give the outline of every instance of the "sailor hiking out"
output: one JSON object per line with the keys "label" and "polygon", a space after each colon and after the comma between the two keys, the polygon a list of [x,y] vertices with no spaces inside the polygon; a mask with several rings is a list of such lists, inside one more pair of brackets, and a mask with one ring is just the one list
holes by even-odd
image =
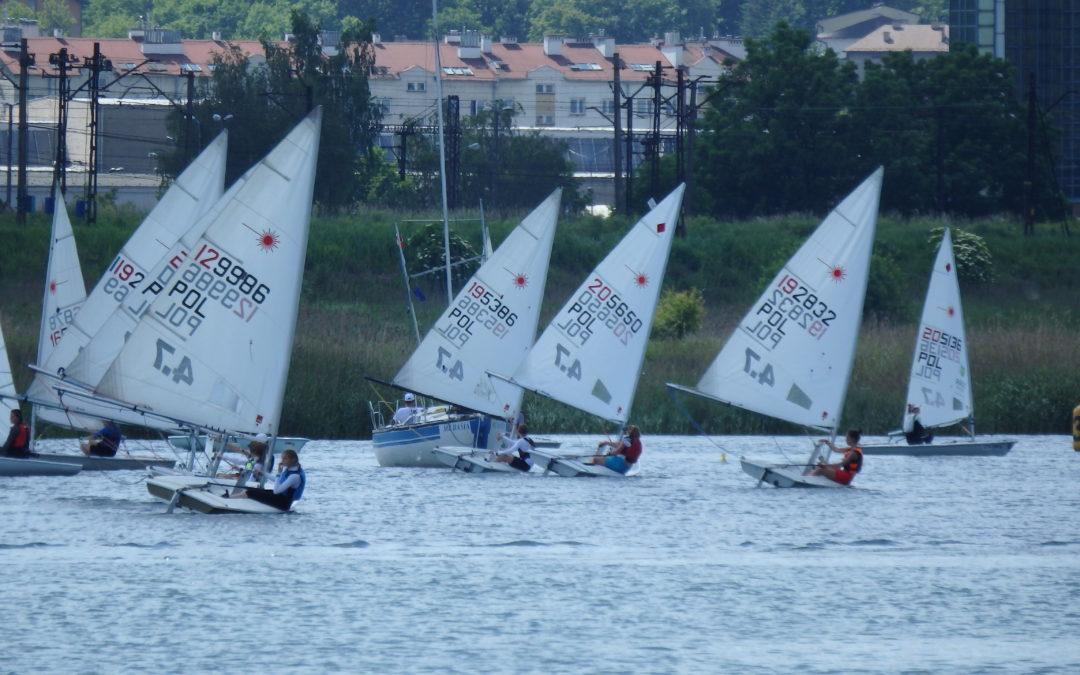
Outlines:
{"label": "sailor hiking out", "polygon": [[591,464],[601,464],[607,468],[621,474],[626,474],[640,458],[643,448],[640,438],[640,429],[635,425],[629,425],[626,429],[626,434],[617,441],[601,441],[598,445],[598,451],[606,445],[609,449],[605,455],[598,455],[590,459]]}
{"label": "sailor hiking out", "polygon": [[841,462],[834,464],[819,463],[811,473],[815,475],[823,476],[843,485],[849,485],[855,476],[861,471],[863,464],[863,454],[859,443],[861,439],[861,432],[857,430],[849,430],[846,435],[847,448],[836,448],[832,441],[823,438],[821,442],[827,444],[833,451],[844,453]]}
{"label": "sailor hiking out", "polygon": [[241,494],[251,499],[285,511],[289,510],[293,502],[302,498],[306,484],[306,474],[300,464],[297,453],[291,449],[287,449],[282,453],[279,472],[272,489],[256,488],[249,488]]}
{"label": "sailor hiking out", "polygon": [[526,472],[532,468],[534,461],[531,456],[532,451],[535,447],[534,441],[528,437],[526,424],[522,423],[516,427],[516,438],[508,438],[500,435],[500,448],[496,450],[495,461],[506,463],[512,467],[521,471]]}
{"label": "sailor hiking out", "polygon": [[8,436],[0,451],[0,455],[17,458],[30,458],[30,434],[29,429],[23,421],[21,410],[15,409],[11,411],[9,418],[11,426]]}

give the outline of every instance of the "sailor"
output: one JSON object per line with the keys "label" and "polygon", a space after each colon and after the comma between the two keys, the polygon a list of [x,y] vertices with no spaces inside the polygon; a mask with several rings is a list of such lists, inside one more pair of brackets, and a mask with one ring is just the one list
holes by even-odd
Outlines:
{"label": "sailor", "polygon": [[282,451],[279,471],[272,489],[254,488],[249,488],[241,494],[254,500],[274,507],[287,512],[294,501],[301,499],[306,485],[306,474],[300,465],[297,453],[292,448]]}
{"label": "sailor", "polygon": [[233,452],[242,453],[245,458],[243,466],[243,471],[251,480],[258,481],[266,474],[273,469],[273,455],[268,452],[268,436],[260,431],[249,443],[246,449],[234,444],[227,444],[226,449]]}
{"label": "sailor", "polygon": [[0,450],[0,455],[17,458],[30,458],[30,432],[27,426],[23,421],[21,410],[15,409],[10,411],[10,418],[11,428],[4,444]]}
{"label": "sailor", "polygon": [[496,452],[495,461],[507,463],[512,467],[521,471],[526,472],[532,468],[534,461],[531,456],[531,452],[535,447],[535,443],[528,437],[526,424],[518,424],[513,437],[505,437],[500,432],[499,439],[500,447]]}
{"label": "sailor", "polygon": [[827,444],[833,451],[844,453],[841,462],[834,464],[819,463],[812,471],[810,475],[821,475],[843,485],[849,485],[856,474],[860,472],[863,465],[863,454],[859,443],[861,439],[861,431],[852,429],[848,431],[845,438],[848,446],[842,449],[836,447],[831,440],[822,438],[821,442]]}
{"label": "sailor", "polygon": [[599,455],[591,458],[590,463],[603,465],[607,468],[621,474],[626,474],[638,460],[642,452],[643,448],[640,438],[640,429],[635,425],[629,425],[626,429],[626,433],[617,441],[601,441],[598,445],[597,451],[606,446],[609,448],[606,455]]}
{"label": "sailor", "polygon": [[933,433],[926,429],[921,423],[919,416],[920,410],[919,406],[908,404],[908,411],[904,418],[903,425],[903,430],[906,441],[910,445],[930,444],[934,438]]}
{"label": "sailor", "polygon": [[396,410],[391,423],[397,425],[405,424],[417,412],[417,408],[412,405],[415,400],[414,395],[410,392],[406,392],[403,397],[403,405]]}
{"label": "sailor", "polygon": [[80,446],[83,454],[90,456],[114,457],[122,441],[121,431],[114,421],[106,420],[103,427],[88,439],[81,442]]}

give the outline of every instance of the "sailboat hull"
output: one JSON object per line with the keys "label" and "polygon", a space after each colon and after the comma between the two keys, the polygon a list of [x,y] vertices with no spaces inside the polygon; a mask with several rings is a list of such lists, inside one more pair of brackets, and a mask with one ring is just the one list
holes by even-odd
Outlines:
{"label": "sailboat hull", "polygon": [[373,445],[376,458],[381,467],[413,467],[442,468],[447,466],[434,455],[433,450],[438,446],[458,447],[491,451],[496,445],[499,432],[510,434],[510,424],[503,420],[481,415],[472,415],[455,419],[378,429],[373,432]]}
{"label": "sailboat hull", "polygon": [[553,473],[558,476],[565,477],[601,477],[624,478],[636,475],[638,470],[636,465],[626,474],[619,473],[601,465],[588,464],[575,457],[562,457],[543,452],[533,451],[532,456],[537,467],[546,473]]}
{"label": "sailboat hull", "polygon": [[231,490],[231,486],[216,482],[211,483],[206,477],[180,474],[162,474],[147,479],[147,490],[153,496],[171,503],[174,497],[179,493],[176,503],[180,507],[207,514],[242,513],[253,514],[284,513],[280,509],[243,497],[224,497],[226,490]]}
{"label": "sailboat hull", "polygon": [[872,445],[862,446],[863,455],[932,457],[947,456],[1004,456],[1012,449],[1016,441],[1005,440],[1003,441],[967,441],[947,442],[917,445],[909,445],[903,443],[884,445]]}
{"label": "sailboat hull", "polygon": [[434,457],[443,465],[455,470],[460,470],[467,473],[527,473],[511,467],[508,463],[495,461],[488,458],[487,453],[465,448],[448,448],[436,447],[431,451]]}
{"label": "sailboat hull", "polygon": [[779,488],[850,488],[823,476],[803,475],[798,468],[771,465],[761,462],[740,458],[742,470],[760,482]]}
{"label": "sailboat hull", "polygon": [[76,464],[28,459],[0,457],[0,476],[69,476],[79,473],[83,467]]}

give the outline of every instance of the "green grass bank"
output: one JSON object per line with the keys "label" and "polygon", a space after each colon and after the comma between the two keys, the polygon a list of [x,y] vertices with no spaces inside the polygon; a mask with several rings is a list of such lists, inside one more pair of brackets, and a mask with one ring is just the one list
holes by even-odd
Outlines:
{"label": "green grass bank", "polygon": [[[946,225],[981,236],[993,259],[979,270],[985,280],[961,280],[973,372],[978,429],[988,433],[1067,433],[1069,412],[1080,400],[1080,235],[1067,236],[1058,225],[1041,225],[1034,236],[1022,237],[1019,223],[1007,218],[961,221],[930,218],[905,219],[884,215],[879,222],[863,327],[843,422],[877,434],[897,427],[902,408],[915,328],[936,246],[928,241],[932,230]],[[375,211],[347,217],[316,217],[312,224],[299,323],[284,409],[282,433],[320,438],[365,438],[371,435],[366,403],[377,395],[363,375],[389,379],[415,346],[393,236],[394,222],[431,216]],[[692,433],[692,427],[662,386],[667,381],[694,384],[761,289],[819,222],[812,214],[733,222],[688,218],[685,237],[675,241],[664,288],[700,288],[707,304],[704,324],[697,333],[681,340],[652,339],[632,416],[646,433]],[[9,213],[0,217],[0,290],[0,314],[18,385],[25,387],[37,340],[48,234],[48,218],[38,215],[21,227]],[[616,243],[628,226],[626,220],[563,216],[556,238],[541,326],[597,261]],[[105,208],[97,225],[74,224],[87,287],[91,288],[141,218],[135,211]],[[760,416],[706,402],[686,401],[687,408],[709,433],[788,433],[800,430]],[[541,432],[594,433],[604,429],[600,421],[531,394],[525,401],[533,427]],[[445,304],[443,282],[432,277],[418,282],[426,301],[418,303],[421,331],[430,325]],[[497,245],[522,214],[505,214],[490,223]],[[456,230],[478,249],[480,226],[464,222]],[[419,231],[421,225],[405,223],[406,236]]]}

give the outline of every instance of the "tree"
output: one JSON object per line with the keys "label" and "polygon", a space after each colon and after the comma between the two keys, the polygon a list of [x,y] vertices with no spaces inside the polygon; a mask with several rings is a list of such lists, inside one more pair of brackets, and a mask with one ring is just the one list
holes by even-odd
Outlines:
{"label": "tree", "polygon": [[323,105],[322,132],[314,198],[325,207],[334,208],[348,205],[364,197],[379,129],[379,110],[371,101],[367,78],[375,59],[369,23],[350,18],[344,22],[338,53],[324,56],[319,41],[319,26],[302,13],[293,11],[290,28],[296,40],[284,47],[264,41],[265,64],[253,67],[243,52],[233,45],[216,57],[209,95],[196,105],[194,125],[187,124],[183,111],[174,111],[169,122],[178,140],[178,150],[164,158],[162,169],[173,176],[189,163],[196,149],[210,141],[210,132],[227,123],[230,132],[228,180],[232,180],[261,158],[306,112],[309,105]]}
{"label": "tree", "polygon": [[746,215],[796,211],[820,211],[850,187],[850,175],[873,168],[848,147],[850,120],[848,109],[856,83],[855,65],[841,61],[831,50],[821,54],[809,49],[812,39],[808,31],[793,29],[781,22],[765,40],[747,39],[747,56],[711,91],[696,152],[695,169],[701,206],[717,215]]}
{"label": "tree", "polygon": [[741,6],[741,20],[739,25],[744,36],[749,37],[762,37],[770,34],[776,24],[782,22],[794,26],[803,26],[807,18],[807,11],[802,0],[745,0]]}

